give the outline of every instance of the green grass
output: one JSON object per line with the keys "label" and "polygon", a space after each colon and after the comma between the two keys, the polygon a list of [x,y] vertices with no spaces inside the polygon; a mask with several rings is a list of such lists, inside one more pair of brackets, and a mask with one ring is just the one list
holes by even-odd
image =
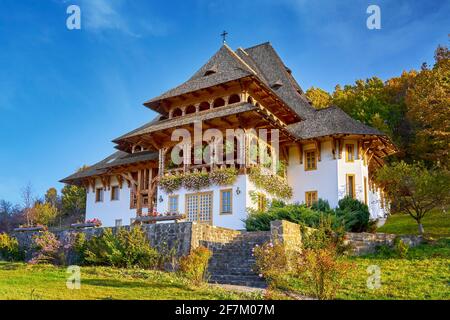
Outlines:
{"label": "green grass", "polygon": [[[428,213],[422,220],[425,232],[425,236],[436,238],[450,237],[450,211],[447,210],[447,214],[440,210],[435,210]],[[376,232],[380,232],[396,234],[418,234],[418,224],[412,217],[406,214],[396,214],[390,216],[382,227],[378,228]]]}
{"label": "green grass", "polygon": [[[450,239],[442,239],[432,244],[423,244],[414,248],[410,248],[406,258],[399,258],[394,255],[376,254],[358,257],[350,257],[345,259],[354,264],[354,269],[350,271],[348,279],[343,282],[341,287],[337,293],[336,299],[353,299],[357,300],[361,299],[370,300],[374,299],[378,300],[385,299],[423,299],[450,300]],[[368,278],[371,274],[367,273],[367,268],[372,265],[379,266],[381,273],[380,275],[381,285],[378,289],[369,289],[367,285]],[[300,283],[291,280],[290,288],[302,294],[308,294]]]}
{"label": "green grass", "polygon": [[66,281],[69,274],[65,274],[67,269],[48,265],[29,265],[22,263],[16,263],[0,262],[0,299],[36,299],[40,300],[57,299],[71,300],[100,299],[150,299],[154,300],[167,299],[253,299],[261,298],[258,294],[233,292],[206,285],[199,287],[193,287],[183,278],[172,273],[156,271],[119,269],[103,267],[81,267],[81,290],[71,290],[66,287]]}

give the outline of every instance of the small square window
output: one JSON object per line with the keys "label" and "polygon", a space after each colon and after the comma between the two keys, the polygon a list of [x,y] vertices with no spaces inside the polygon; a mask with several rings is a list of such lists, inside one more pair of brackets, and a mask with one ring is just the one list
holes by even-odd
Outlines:
{"label": "small square window", "polygon": [[112,186],[111,189],[111,199],[112,201],[116,201],[119,200],[119,196],[120,190],[118,186]]}
{"label": "small square window", "polygon": [[305,202],[307,206],[311,206],[313,204],[318,201],[318,192],[316,191],[307,191],[309,192],[305,192]]}
{"label": "small square window", "polygon": [[103,202],[104,196],[104,192],[103,188],[98,188],[96,189],[95,200],[97,202]]}
{"label": "small square window", "polygon": [[115,227],[122,227],[122,219],[116,219],[115,222]]}
{"label": "small square window", "polygon": [[178,199],[178,195],[172,195],[174,196],[169,196],[169,212],[172,213],[177,213],[179,212]]}

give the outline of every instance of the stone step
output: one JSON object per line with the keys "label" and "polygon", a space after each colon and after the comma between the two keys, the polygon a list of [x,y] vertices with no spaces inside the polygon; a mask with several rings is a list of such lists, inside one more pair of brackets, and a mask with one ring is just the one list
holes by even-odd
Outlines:
{"label": "stone step", "polygon": [[267,287],[267,285],[262,279],[255,275],[248,276],[234,275],[230,275],[226,274],[228,275],[215,276],[211,276],[209,280],[210,283],[229,284],[235,285],[239,285],[253,287],[263,288]]}

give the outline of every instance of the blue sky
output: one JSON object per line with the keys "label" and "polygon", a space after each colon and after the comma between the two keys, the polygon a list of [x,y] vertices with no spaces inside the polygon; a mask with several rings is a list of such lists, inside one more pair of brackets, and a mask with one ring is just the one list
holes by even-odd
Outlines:
{"label": "blue sky", "polygon": [[[155,113],[142,106],[143,102],[182,82],[200,67],[221,45],[220,33],[225,29],[229,32],[228,43],[232,48],[247,47],[270,40],[305,91],[310,85],[332,90],[337,83],[344,84],[375,75],[385,79],[398,75],[404,70],[417,69],[425,61],[432,65],[434,48],[439,44],[448,44],[447,35],[450,29],[450,1],[372,1],[266,0],[214,1],[198,0],[170,1],[118,0],[0,0],[0,198],[20,203],[20,189],[30,181],[37,196],[50,187],[62,188],[58,181],[84,164],[93,164],[113,152],[112,140],[152,119]],[[79,5],[82,13],[81,30],[69,31],[66,27],[66,8],[71,4]],[[381,30],[367,30],[366,25],[366,9],[372,3],[381,7]]]}

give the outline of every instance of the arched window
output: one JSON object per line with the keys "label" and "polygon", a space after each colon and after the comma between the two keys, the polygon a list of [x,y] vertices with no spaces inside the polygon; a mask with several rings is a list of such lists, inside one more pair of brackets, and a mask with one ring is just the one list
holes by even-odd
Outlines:
{"label": "arched window", "polygon": [[221,107],[225,105],[225,102],[223,98],[218,98],[214,101],[213,106],[213,108]]}
{"label": "arched window", "polygon": [[176,108],[173,112],[172,114],[172,118],[178,117],[182,116],[182,110],[180,108]]}
{"label": "arched window", "polygon": [[207,101],[200,103],[199,107],[199,111],[209,110],[210,109],[210,105],[209,102],[205,102]]}
{"label": "arched window", "polygon": [[230,104],[237,103],[241,101],[240,98],[240,96],[236,94],[234,94],[230,96],[228,100],[228,104]]}
{"label": "arched window", "polygon": [[191,114],[196,112],[196,110],[195,106],[191,105],[187,107],[186,110],[186,114]]}
{"label": "arched window", "polygon": [[247,100],[248,103],[253,104],[254,102],[252,97],[250,95]]}

